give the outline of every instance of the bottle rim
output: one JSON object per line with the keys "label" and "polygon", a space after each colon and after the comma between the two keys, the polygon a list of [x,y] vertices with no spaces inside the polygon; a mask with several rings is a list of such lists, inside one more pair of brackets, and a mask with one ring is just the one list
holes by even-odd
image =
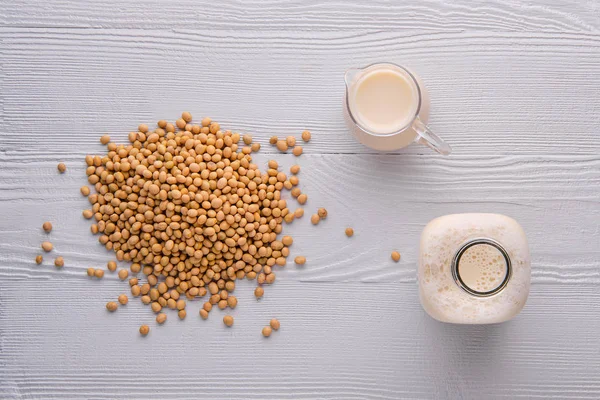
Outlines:
{"label": "bottle rim", "polygon": [[[512,266],[510,258],[505,248],[498,242],[492,239],[483,237],[469,240],[463,244],[455,254],[452,261],[451,268],[453,278],[457,285],[464,291],[472,296],[481,297],[488,297],[496,295],[506,288],[507,285],[512,276]],[[502,255],[505,260],[507,269],[504,279],[497,287],[490,291],[482,292],[474,290],[466,284],[460,276],[459,267],[460,260],[464,253],[470,248],[476,245],[482,245],[480,244],[492,246],[497,249]]]}

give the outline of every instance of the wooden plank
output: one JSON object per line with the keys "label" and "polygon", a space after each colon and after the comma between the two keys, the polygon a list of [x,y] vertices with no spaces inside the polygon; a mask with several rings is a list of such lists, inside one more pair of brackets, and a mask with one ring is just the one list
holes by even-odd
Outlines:
{"label": "wooden plank", "polygon": [[[69,282],[36,278],[4,282],[0,293],[1,311],[0,398],[108,398],[254,399],[275,398],[280,399],[525,398],[597,399],[600,395],[600,356],[597,343],[600,297],[596,285],[534,285],[529,302],[519,317],[505,324],[486,326],[460,326],[437,323],[420,310],[416,285],[408,283],[311,282],[280,282],[269,288],[260,303],[253,298],[250,282],[238,285],[239,306],[233,313],[236,323],[228,330],[221,321],[224,312],[216,309],[205,322],[197,315],[199,303],[190,304],[186,321],[179,321],[173,311],[164,326],[157,327],[152,312],[136,300],[110,314],[103,305],[129,286],[111,277],[98,282],[81,275]],[[274,316],[281,321],[281,330],[264,340],[260,329]],[[151,325],[151,334],[143,339],[136,330],[142,322]]]}
{"label": "wooden plank", "polygon": [[[356,143],[345,127],[342,114],[342,101],[344,94],[343,72],[349,67],[366,65],[375,61],[392,61],[410,66],[423,78],[431,97],[431,126],[454,147],[455,154],[596,154],[600,144],[600,137],[597,133],[600,81],[597,66],[600,62],[600,37],[597,33],[505,32],[416,32],[401,30],[384,31],[322,32],[287,31],[276,34],[252,31],[216,32],[199,29],[100,29],[5,27],[0,30],[3,47],[2,73],[1,146],[7,151],[29,151],[31,140],[40,141],[48,151],[63,153],[72,148],[73,142],[89,145],[104,131],[123,138],[141,122],[151,123],[163,118],[175,120],[184,109],[198,116],[210,115],[228,128],[257,134],[265,142],[272,135],[300,134],[305,128],[314,132],[314,145],[320,153],[376,153]],[[429,154],[429,150],[418,145],[400,152],[406,154]]]}
{"label": "wooden plank", "polygon": [[[444,214],[466,212],[496,212],[512,216],[522,224],[529,238],[532,255],[534,281],[549,283],[600,283],[598,248],[589,244],[597,241],[600,224],[600,156],[554,156],[538,157],[517,155],[500,157],[478,156],[456,156],[452,157],[379,155],[324,155],[307,153],[298,158],[290,155],[276,157],[285,172],[294,163],[301,164],[300,187],[309,197],[303,218],[284,228],[284,232],[295,237],[290,260],[298,254],[308,258],[307,268],[298,270],[293,267],[280,278],[307,281],[336,281],[345,280],[369,282],[414,281],[420,232],[429,220]],[[90,205],[79,192],[79,187],[86,184],[83,145],[78,146],[63,159],[68,165],[68,172],[61,176],[56,170],[58,156],[25,156],[18,162],[11,156],[0,160],[0,179],[3,183],[0,198],[5,216],[0,227],[0,251],[11,266],[10,273],[0,270],[7,280],[18,270],[21,276],[33,276],[39,269],[32,263],[45,236],[40,227],[44,220],[53,221],[55,228],[50,237],[68,264],[75,261],[78,275],[98,256],[105,263],[110,257],[89,233],[89,223],[80,213]],[[316,227],[308,221],[320,206],[329,210],[328,218]],[[403,256],[400,264],[393,263],[389,256],[392,250],[399,250]],[[65,276],[74,272],[70,267],[63,271],[48,270],[45,274]],[[259,152],[255,161],[264,168],[269,157]],[[284,194],[292,210],[299,206],[286,190]],[[343,232],[348,225],[354,228],[355,236],[349,240]],[[102,150],[100,143],[90,146],[90,150]]]}
{"label": "wooden plank", "polygon": [[357,1],[341,3],[333,1],[305,0],[298,2],[288,0],[264,3],[259,1],[241,2],[199,2],[192,0],[157,1],[143,0],[123,4],[108,0],[95,1],[89,4],[64,0],[51,0],[41,4],[35,0],[3,1],[0,11],[0,19],[6,26],[47,27],[79,27],[100,29],[118,27],[157,28],[169,30],[178,27],[187,29],[202,27],[208,30],[232,30],[253,29],[263,31],[310,31],[372,29],[377,31],[401,28],[418,31],[429,30],[443,30],[458,31],[462,30],[513,31],[597,31],[600,24],[597,5],[593,2],[547,0],[530,2],[492,0],[475,2],[466,0],[453,1],[433,0],[414,2],[391,2],[383,0],[374,0],[367,3]]}

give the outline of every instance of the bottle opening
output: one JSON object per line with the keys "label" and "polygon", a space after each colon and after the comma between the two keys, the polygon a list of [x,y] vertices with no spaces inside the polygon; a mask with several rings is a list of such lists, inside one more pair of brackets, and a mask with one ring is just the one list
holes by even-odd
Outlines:
{"label": "bottle opening", "polygon": [[505,288],[511,276],[511,265],[510,258],[504,248],[497,242],[493,240],[485,238],[481,238],[472,240],[463,245],[456,254],[453,260],[452,267],[452,274],[457,284],[468,293],[475,296],[484,297],[491,296],[498,293]]}

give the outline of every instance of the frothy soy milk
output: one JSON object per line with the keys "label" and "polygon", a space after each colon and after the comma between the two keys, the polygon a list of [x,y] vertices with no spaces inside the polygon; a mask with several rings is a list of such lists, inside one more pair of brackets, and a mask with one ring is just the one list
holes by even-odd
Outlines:
{"label": "frothy soy milk", "polygon": [[508,272],[508,269],[506,261],[500,250],[493,246],[486,244],[478,244],[466,249],[458,262],[458,275],[464,284],[470,289],[475,292],[484,293],[493,291],[503,284]]}
{"label": "frothy soy milk", "polygon": [[390,134],[401,130],[408,126],[417,113],[419,100],[417,90],[414,83],[408,80],[406,76],[395,70],[386,68],[384,69],[377,69],[367,73],[354,85],[349,96],[349,104],[356,122],[364,128],[376,134]]}

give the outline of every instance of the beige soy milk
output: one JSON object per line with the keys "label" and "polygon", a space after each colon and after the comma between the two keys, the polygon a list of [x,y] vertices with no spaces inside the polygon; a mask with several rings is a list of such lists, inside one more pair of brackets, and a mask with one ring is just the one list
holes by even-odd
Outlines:
{"label": "beige soy milk", "polygon": [[457,272],[464,285],[475,292],[482,293],[488,293],[493,291],[501,285],[508,273],[507,263],[499,249],[493,246],[485,244],[478,244],[466,249],[458,262],[458,267]]}
{"label": "beige soy milk", "polygon": [[424,228],[421,239],[418,274],[418,281],[421,304],[428,314],[439,321],[464,324],[476,324],[499,323],[513,318],[525,305],[530,290],[530,256],[526,237],[522,228],[514,219],[498,214],[455,214],[434,219]]}
{"label": "beige soy milk", "polygon": [[416,115],[419,100],[413,84],[403,74],[391,69],[379,69],[367,73],[357,83],[349,95],[350,106],[353,111],[356,121],[362,126],[377,134],[388,134],[399,131],[408,126]]}

